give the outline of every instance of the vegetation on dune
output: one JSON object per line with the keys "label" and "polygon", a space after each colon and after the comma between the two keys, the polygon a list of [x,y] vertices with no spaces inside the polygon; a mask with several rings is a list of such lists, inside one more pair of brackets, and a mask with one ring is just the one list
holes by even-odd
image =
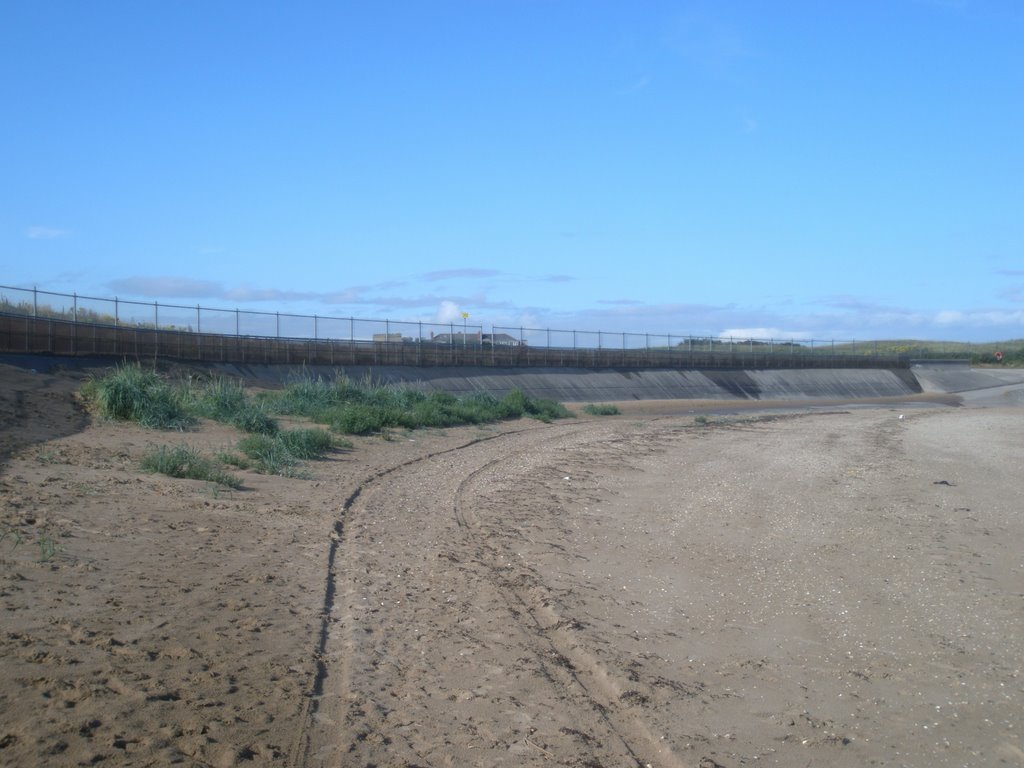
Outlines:
{"label": "vegetation on dune", "polygon": [[215,377],[203,383],[188,382],[183,388],[183,398],[189,410],[196,415],[234,426],[245,432],[258,434],[273,435],[279,431],[279,424],[260,403],[253,401],[248,395],[240,382],[220,377]]}
{"label": "vegetation on dune", "polygon": [[343,434],[361,435],[378,433],[389,428],[407,428],[443,427],[491,422],[528,416],[546,421],[572,416],[567,409],[555,401],[531,398],[519,391],[514,391],[500,399],[486,393],[474,393],[461,397],[438,391],[427,392],[409,387],[390,385],[379,385],[369,381],[357,384],[342,375],[331,381],[306,378],[288,384],[283,392],[262,395],[269,411],[283,415],[303,416]]}
{"label": "vegetation on dune", "polygon": [[214,461],[204,456],[195,449],[186,445],[173,446],[160,446],[149,449],[142,457],[141,465],[144,470],[162,474],[177,478],[185,478],[209,481],[232,488],[241,488],[241,481]]}
{"label": "vegetation on dune", "polygon": [[833,348],[823,347],[821,351],[834,351],[839,354],[848,354],[854,351],[865,354],[900,354],[916,359],[952,359],[968,361],[973,365],[1017,367],[1024,367],[1024,339],[980,343],[972,342],[923,341],[907,339],[895,339],[866,342],[835,344]]}
{"label": "vegetation on dune", "polygon": [[351,443],[334,437],[323,429],[294,429],[281,431],[274,435],[260,434],[251,434],[239,441],[238,448],[249,461],[246,465],[261,473],[294,476],[298,474],[297,468],[301,461],[320,458],[333,449],[351,447]]}
{"label": "vegetation on dune", "polygon": [[112,419],[135,422],[146,427],[158,429],[183,429],[195,423],[196,419],[187,409],[179,389],[173,387],[154,371],[144,369],[137,364],[119,366],[113,373],[100,379],[89,379],[82,388],[82,396],[93,403],[101,416]]}
{"label": "vegetation on dune", "polygon": [[600,416],[617,415],[621,413],[618,407],[612,404],[603,404],[589,403],[583,406],[583,411],[588,414]]}
{"label": "vegetation on dune", "polygon": [[276,416],[298,416],[328,426],[332,432],[355,435],[384,433],[393,428],[411,429],[485,423],[527,416],[546,421],[573,415],[556,401],[532,398],[514,390],[501,399],[485,393],[474,393],[460,398],[444,392],[424,392],[413,388],[364,382],[358,385],[342,375],[331,381],[309,378],[297,379],[278,392],[263,393],[252,398],[240,382],[221,377],[172,383],[136,363],[120,366],[105,377],[88,380],[81,392],[103,418],[134,422],[150,428],[184,430],[204,418],[228,424],[249,434],[237,442],[238,453],[222,452],[215,461],[186,446],[156,448],[143,457],[143,468],[172,476],[207,480],[236,488],[240,482],[224,468],[223,464],[270,474],[300,476],[300,462],[321,457],[335,449],[353,447],[351,442],[324,429],[282,429]]}

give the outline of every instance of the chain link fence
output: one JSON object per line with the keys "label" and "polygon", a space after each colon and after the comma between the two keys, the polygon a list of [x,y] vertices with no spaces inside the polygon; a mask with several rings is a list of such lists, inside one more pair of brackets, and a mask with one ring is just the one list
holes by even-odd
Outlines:
{"label": "chain link fence", "polygon": [[201,360],[370,364],[461,365],[645,366],[668,367],[755,365],[770,367],[801,365],[840,367],[905,367],[910,355],[878,349],[878,342],[754,339],[730,339],[710,336],[546,329],[494,326],[488,331],[478,324],[416,322],[254,311],[103,298],[0,286],[0,345],[8,352],[44,352],[54,354],[156,355]]}

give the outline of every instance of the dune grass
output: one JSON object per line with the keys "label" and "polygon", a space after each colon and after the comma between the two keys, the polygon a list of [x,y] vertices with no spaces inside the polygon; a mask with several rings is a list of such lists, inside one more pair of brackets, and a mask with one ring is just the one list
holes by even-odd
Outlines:
{"label": "dune grass", "polygon": [[279,414],[305,417],[343,434],[362,435],[379,433],[390,428],[415,429],[429,427],[444,427],[492,422],[529,416],[545,421],[572,416],[571,412],[555,401],[531,398],[519,391],[514,391],[500,399],[486,393],[474,393],[458,398],[446,392],[436,391],[427,392],[409,387],[375,383],[368,381],[358,384],[343,376],[331,380],[306,378],[289,383],[282,392],[265,393],[263,397],[269,411]]}
{"label": "dune grass", "polygon": [[204,456],[197,450],[187,445],[169,446],[164,445],[149,449],[143,456],[140,463],[145,471],[163,474],[175,478],[187,478],[212,482],[236,489],[241,487],[241,480],[214,461]]}
{"label": "dune grass", "polygon": [[301,460],[325,450],[325,431],[316,429],[312,435],[299,431],[283,432],[276,416],[298,416],[329,427],[334,432],[353,435],[381,434],[395,428],[412,429],[482,424],[526,417],[548,422],[573,416],[559,401],[531,397],[516,389],[499,398],[481,391],[458,397],[448,392],[433,391],[368,381],[357,383],[341,375],[332,380],[306,377],[291,382],[281,391],[251,396],[241,382],[220,378],[171,384],[155,371],[130,363],[101,378],[89,380],[81,391],[102,417],[132,422],[157,429],[186,429],[202,419],[211,419],[268,439],[247,441],[250,450],[260,452],[259,466],[287,466],[288,459]]}
{"label": "dune grass", "polygon": [[556,401],[532,398],[515,389],[500,399],[484,392],[458,397],[439,391],[426,392],[409,387],[377,384],[370,381],[356,383],[341,375],[332,380],[305,378],[290,382],[283,390],[251,397],[240,382],[220,377],[174,384],[137,364],[125,364],[104,377],[91,379],[82,387],[82,395],[103,418],[133,422],[149,428],[186,430],[203,418],[229,424],[248,434],[237,443],[238,453],[224,451],[212,460],[188,445],[156,447],[147,451],[141,459],[142,469],[174,477],[204,480],[231,488],[242,487],[239,478],[226,469],[224,465],[291,477],[304,477],[301,462],[325,456],[330,450],[353,447],[350,441],[319,428],[282,430],[275,415],[303,417],[329,427],[332,432],[351,435],[388,434],[389,429],[437,428],[529,417],[547,422],[572,416],[570,411]]}
{"label": "dune grass", "polygon": [[238,448],[250,462],[249,466],[264,474],[274,474],[288,476],[295,476],[300,472],[297,468],[302,461],[322,457],[335,448],[352,447],[348,440],[339,440],[323,429],[286,429],[273,435],[261,434],[251,434],[241,439],[238,444]]}
{"label": "dune grass", "polygon": [[90,378],[82,388],[82,395],[94,405],[101,416],[109,419],[134,422],[149,428],[168,430],[172,429],[183,430],[196,423],[196,418],[187,409],[179,390],[173,387],[153,370],[147,370],[136,364],[118,366],[114,372],[100,379]]}
{"label": "dune grass", "polygon": [[222,377],[214,377],[204,382],[197,383],[190,382],[183,387],[183,398],[189,410],[195,415],[231,425],[245,432],[257,434],[274,435],[279,431],[279,424],[263,406],[249,397],[242,383]]}
{"label": "dune grass", "polygon": [[620,411],[617,406],[610,404],[601,404],[589,403],[584,405],[582,410],[586,413],[592,415],[600,416],[619,415]]}

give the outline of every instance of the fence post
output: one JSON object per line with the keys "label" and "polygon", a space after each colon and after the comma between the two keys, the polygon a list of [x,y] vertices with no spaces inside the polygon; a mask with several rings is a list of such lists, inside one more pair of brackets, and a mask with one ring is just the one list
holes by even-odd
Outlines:
{"label": "fence post", "polygon": [[73,293],[73,322],[77,323],[77,293]]}
{"label": "fence post", "polygon": [[275,311],[276,321],[276,338],[280,339],[280,313]]}
{"label": "fence post", "polygon": [[239,311],[237,306],[235,311],[236,319],[236,337],[240,336],[240,330]]}
{"label": "fence post", "polygon": [[37,318],[38,314],[37,288],[34,285],[33,290],[33,318]]}
{"label": "fence post", "polygon": [[116,296],[114,300],[115,308],[115,328],[119,327],[119,302]]}
{"label": "fence post", "polygon": [[318,318],[315,313],[313,317],[314,321],[314,341],[318,341]]}

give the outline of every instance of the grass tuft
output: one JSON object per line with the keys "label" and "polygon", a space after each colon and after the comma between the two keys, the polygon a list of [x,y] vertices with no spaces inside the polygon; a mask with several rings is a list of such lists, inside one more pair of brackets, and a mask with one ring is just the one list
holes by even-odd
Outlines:
{"label": "grass tuft", "polygon": [[236,489],[241,487],[241,481],[216,463],[201,454],[195,449],[186,445],[172,446],[160,446],[149,450],[142,456],[141,465],[145,471],[158,473],[177,478],[184,478],[208,481]]}
{"label": "grass tuft", "polygon": [[214,377],[204,383],[198,384],[190,382],[184,389],[183,399],[195,415],[231,425],[249,433],[274,435],[279,431],[278,422],[267,411],[263,404],[252,401],[248,396],[241,382],[221,377]]}
{"label": "grass tuft", "polygon": [[599,404],[589,403],[583,406],[583,411],[588,414],[598,416],[618,415],[621,413],[617,406],[610,404]]}
{"label": "grass tuft", "polygon": [[86,399],[93,403],[102,417],[116,420],[131,421],[150,428],[182,430],[195,423],[195,418],[187,412],[179,394],[153,370],[145,370],[136,363],[117,367],[113,373],[101,379],[90,379],[83,387],[82,392]]}
{"label": "grass tuft", "polygon": [[301,460],[320,458],[335,447],[351,446],[347,441],[339,441],[323,429],[295,429],[280,432],[276,435],[252,434],[239,441],[238,448],[245,456],[253,462],[252,466],[260,473],[288,476],[298,476],[297,466]]}

